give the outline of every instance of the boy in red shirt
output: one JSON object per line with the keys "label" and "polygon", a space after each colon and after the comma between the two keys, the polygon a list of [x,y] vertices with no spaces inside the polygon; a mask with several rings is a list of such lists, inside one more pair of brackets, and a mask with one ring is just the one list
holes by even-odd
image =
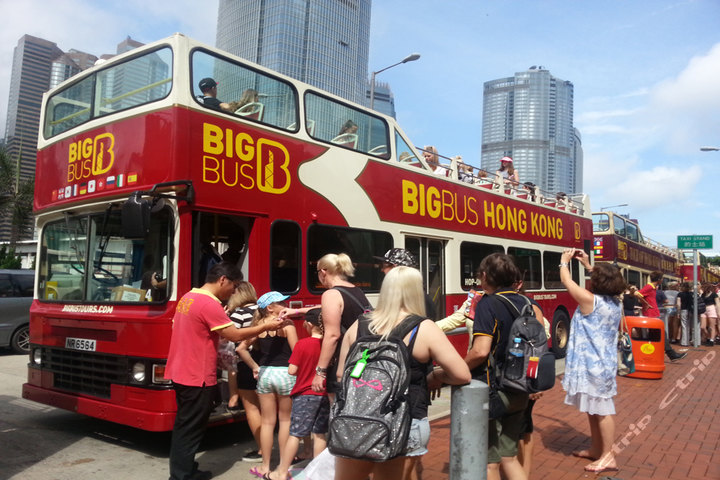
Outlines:
{"label": "boy in red shirt", "polygon": [[323,334],[321,311],[320,307],[309,310],[305,315],[304,326],[310,337],[301,339],[296,343],[289,361],[288,373],[297,377],[291,395],[293,400],[291,417],[290,436],[281,455],[280,463],[276,469],[263,477],[272,480],[284,480],[290,477],[289,470],[298,450],[300,439],[312,433],[314,457],[325,449],[329,415],[329,403],[326,391],[316,392],[312,390],[312,383],[316,373],[315,367],[320,356]]}

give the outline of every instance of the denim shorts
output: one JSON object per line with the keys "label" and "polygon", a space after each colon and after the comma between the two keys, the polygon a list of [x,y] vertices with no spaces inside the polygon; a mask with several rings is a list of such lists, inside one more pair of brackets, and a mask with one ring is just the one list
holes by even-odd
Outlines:
{"label": "denim shorts", "polygon": [[407,444],[407,449],[403,456],[421,456],[429,452],[427,448],[430,436],[430,425],[427,417],[420,419],[412,419],[410,431]]}
{"label": "denim shorts", "polygon": [[310,433],[319,434],[326,434],[328,430],[329,412],[329,403],[327,395],[293,395],[290,430],[289,432],[291,436],[300,438],[309,435]]}
{"label": "denim shorts", "polygon": [[289,396],[295,383],[296,377],[288,375],[288,367],[261,366],[259,370],[256,390],[258,394],[267,394],[272,393],[283,396]]}

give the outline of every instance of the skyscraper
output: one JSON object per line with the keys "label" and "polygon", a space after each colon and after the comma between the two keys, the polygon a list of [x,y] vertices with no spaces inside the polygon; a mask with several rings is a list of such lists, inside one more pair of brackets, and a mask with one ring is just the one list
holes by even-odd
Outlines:
{"label": "skyscraper", "polygon": [[261,0],[255,1],[219,0],[216,47],[360,104],[366,104],[371,0]]}
{"label": "skyscraper", "polygon": [[580,135],[573,126],[573,83],[553,77],[545,67],[534,66],[526,71],[517,73],[513,76],[485,82],[484,89],[481,168],[494,173],[499,167],[501,158],[506,155],[512,157],[520,175],[520,182],[531,181],[545,191],[553,193],[559,192],[574,193],[582,190],[582,149],[579,143]]}
{"label": "skyscraper", "polygon": [[14,50],[13,62],[9,94],[5,137],[8,153],[11,159],[20,159],[20,179],[27,179],[34,175],[39,122],[42,94],[50,88],[51,80],[58,83],[66,78],[68,73],[74,72],[68,58],[63,58],[64,53],[55,43],[25,34],[19,41]]}
{"label": "skyscraper", "polygon": [[[23,180],[34,177],[40,114],[43,93],[55,87],[74,75],[94,65],[98,58],[94,55],[73,49],[65,53],[53,42],[25,34],[19,41],[14,51],[8,105],[5,138],[7,152],[10,158],[19,161],[19,178]],[[117,54],[123,53],[142,44],[128,37],[118,45]],[[10,235],[10,226],[7,219],[0,219],[0,241],[7,241]],[[113,55],[104,55],[107,59]]]}

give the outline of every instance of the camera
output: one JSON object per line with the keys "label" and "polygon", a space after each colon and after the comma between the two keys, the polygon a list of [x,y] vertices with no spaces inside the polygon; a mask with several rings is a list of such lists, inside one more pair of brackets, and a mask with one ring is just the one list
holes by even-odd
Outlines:
{"label": "camera", "polygon": [[576,250],[573,255],[574,258],[578,258],[582,257],[583,250]]}
{"label": "camera", "polygon": [[160,273],[159,272],[155,272],[154,275],[154,279],[159,282],[163,280],[163,279]]}

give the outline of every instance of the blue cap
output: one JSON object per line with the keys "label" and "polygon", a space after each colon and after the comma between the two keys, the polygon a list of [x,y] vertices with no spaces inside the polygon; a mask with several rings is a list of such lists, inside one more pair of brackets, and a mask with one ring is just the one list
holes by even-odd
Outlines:
{"label": "blue cap", "polygon": [[258,307],[263,308],[267,308],[270,304],[286,300],[291,297],[287,296],[289,295],[284,295],[276,291],[271,291],[264,294],[258,299],[257,303]]}

